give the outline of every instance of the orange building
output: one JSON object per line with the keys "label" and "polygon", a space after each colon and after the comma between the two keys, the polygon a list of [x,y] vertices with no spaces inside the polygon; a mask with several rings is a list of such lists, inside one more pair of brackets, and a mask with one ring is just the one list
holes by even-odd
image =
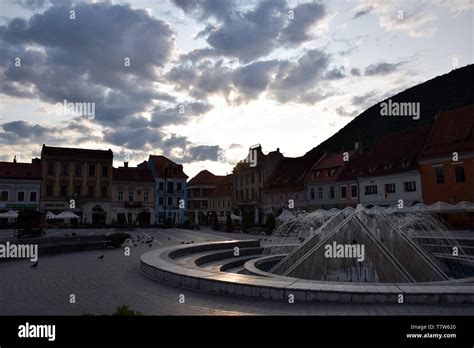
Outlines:
{"label": "orange building", "polygon": [[[440,113],[436,119],[425,147],[421,154],[419,159],[422,187],[422,191],[424,203],[431,204],[439,201],[453,204],[465,201],[474,202],[474,104],[462,108]],[[450,213],[447,220],[453,227],[468,228],[474,228],[474,212]]]}

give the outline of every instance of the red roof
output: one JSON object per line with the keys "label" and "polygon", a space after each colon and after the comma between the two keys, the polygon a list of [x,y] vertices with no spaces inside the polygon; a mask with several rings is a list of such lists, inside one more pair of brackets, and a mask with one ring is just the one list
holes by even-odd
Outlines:
{"label": "red roof", "polygon": [[57,147],[47,146],[43,144],[41,156],[63,156],[86,157],[104,157],[111,160],[113,159],[113,154],[112,150],[100,150],[77,148],[73,148]]}
{"label": "red roof", "polygon": [[426,145],[420,157],[422,159],[445,156],[452,156],[453,152],[461,153],[474,151],[474,104],[465,107],[440,113],[436,119],[432,130]]}
{"label": "red roof", "polygon": [[4,162],[0,162],[0,178],[5,179],[22,179],[41,180],[42,178],[41,165],[37,163],[22,163]]}
{"label": "red roof", "polygon": [[149,157],[149,162],[151,162],[155,170],[155,174],[159,177],[164,177],[165,170],[168,178],[183,178],[187,179],[188,177],[183,170],[183,166],[177,164],[164,156],[160,155],[156,156],[151,154]]}
{"label": "red roof", "polygon": [[151,171],[145,168],[138,168],[121,167],[113,169],[113,181],[139,182],[155,182]]}
{"label": "red roof", "polygon": [[359,177],[362,176],[364,168],[368,167],[367,166],[367,161],[370,153],[356,153],[350,157],[350,161],[341,169],[337,177],[337,181],[349,181],[354,180]]}
{"label": "red roof", "polygon": [[304,189],[304,182],[308,173],[317,160],[321,159],[322,153],[318,152],[309,152],[303,156],[295,158],[283,158],[273,173],[266,181],[264,185],[264,190],[300,190]]}
{"label": "red roof", "polygon": [[217,197],[228,196],[232,196],[233,192],[233,174],[229,174],[231,175],[224,176],[219,184],[213,190],[209,192],[208,197]]}
{"label": "red roof", "polygon": [[217,176],[207,170],[203,170],[200,172],[187,183],[188,188],[193,185],[217,185],[221,182],[224,177],[225,176]]}
{"label": "red roof", "polygon": [[372,150],[368,153],[356,157],[351,161],[348,164],[340,174],[337,180],[339,181],[356,179],[358,177],[387,175],[409,171],[416,169],[418,165],[417,159],[423,148],[430,131],[430,127],[419,127],[409,129],[396,133],[389,134],[378,138]]}
{"label": "red roof", "polygon": [[[345,164],[344,159],[344,152],[337,152],[328,154],[315,164],[311,170],[310,174],[307,181],[310,183],[323,182],[328,181],[335,180],[343,168]],[[354,152],[355,151],[348,151],[349,160]]]}

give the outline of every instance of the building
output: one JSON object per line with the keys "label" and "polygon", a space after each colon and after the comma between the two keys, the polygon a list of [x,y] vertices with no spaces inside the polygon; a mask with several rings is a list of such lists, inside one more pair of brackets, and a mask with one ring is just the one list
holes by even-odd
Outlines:
{"label": "building", "polygon": [[208,196],[209,204],[209,211],[216,213],[219,217],[229,216],[234,212],[235,208],[234,192],[233,188],[234,176],[235,175],[231,174],[224,177],[217,186],[216,188],[209,192]]}
{"label": "building", "polygon": [[111,224],[112,172],[113,153],[110,149],[106,151],[76,148],[70,148],[54,147],[43,145],[41,155],[42,178],[43,177],[41,192],[41,208],[56,214],[66,210],[71,210],[81,217],[82,223]]}
{"label": "building", "polygon": [[[465,107],[445,112],[440,112],[436,119],[424,149],[419,159],[424,204],[432,204],[439,201],[453,204],[465,201],[474,202],[474,104]],[[445,218],[452,226],[461,228],[465,227],[474,228],[474,213],[464,212],[446,214]]]}
{"label": "building", "polygon": [[141,168],[146,167],[151,171],[155,181],[155,222],[161,224],[179,224],[184,222],[186,217],[186,202],[187,198],[186,187],[186,182],[188,177],[183,170],[183,166],[178,164],[163,156],[158,156],[150,155],[149,160],[144,162],[137,167]]}
{"label": "building", "polygon": [[308,210],[323,209],[328,209],[336,207],[338,202],[342,197],[347,199],[348,192],[351,188],[346,185],[337,185],[336,181],[339,175],[349,161],[354,151],[342,152],[330,153],[326,153],[319,161],[315,163],[306,179],[305,185],[307,190],[308,204]]}
{"label": "building", "polygon": [[233,171],[234,176],[233,180],[234,194],[237,214],[243,217],[245,213],[257,224],[262,224],[265,218],[265,214],[263,210],[263,190],[265,182],[270,176],[283,158],[283,156],[278,149],[269,153],[266,155],[263,153],[261,145],[250,147],[248,159],[237,164]]}
{"label": "building", "polygon": [[264,210],[265,214],[271,213],[277,216],[285,209],[299,211],[307,209],[308,200],[305,185],[305,180],[313,165],[320,159],[323,154],[321,152],[311,151],[303,156],[295,158],[283,158],[278,165],[270,177],[266,180],[263,193],[264,199]]}
{"label": "building", "polygon": [[40,159],[33,159],[31,163],[17,163],[15,159],[14,162],[0,162],[0,212],[11,210],[34,209],[38,209],[40,202],[41,178],[42,180]]}
{"label": "building", "polygon": [[392,206],[403,200],[403,206],[410,206],[422,202],[422,193],[421,178],[417,160],[424,146],[430,131],[430,127],[418,127],[405,130],[398,133],[390,134],[380,137],[376,142],[373,148],[368,155],[364,167],[359,169],[358,175],[359,191],[359,202],[365,206]]}
{"label": "building", "polygon": [[350,160],[341,170],[336,180],[337,189],[339,194],[336,205],[337,207],[342,209],[348,206],[355,207],[360,203],[359,196],[359,182],[358,178],[363,175],[363,171],[367,166],[368,153],[359,152],[355,151]]}
{"label": "building", "polygon": [[187,183],[187,216],[190,221],[199,225],[210,225],[212,221],[209,216],[210,209],[208,196],[211,191],[217,187],[224,177],[222,176],[217,176],[207,170],[203,170]]}
{"label": "building", "polygon": [[145,225],[155,224],[155,180],[151,172],[148,168],[130,168],[125,161],[125,167],[113,168],[112,215],[112,223],[116,223],[120,225],[128,224]]}

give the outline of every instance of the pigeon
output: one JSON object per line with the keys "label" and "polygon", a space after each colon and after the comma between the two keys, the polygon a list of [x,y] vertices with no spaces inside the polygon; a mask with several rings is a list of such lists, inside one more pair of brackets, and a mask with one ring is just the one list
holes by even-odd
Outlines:
{"label": "pigeon", "polygon": [[152,247],[152,244],[149,244],[149,247]]}
{"label": "pigeon", "polygon": [[138,244],[133,244],[134,247],[138,246],[136,245]]}
{"label": "pigeon", "polygon": [[168,240],[170,240],[170,237],[168,237]]}
{"label": "pigeon", "polygon": [[102,255],[97,258],[102,260],[104,257],[104,255]]}
{"label": "pigeon", "polygon": [[31,264],[31,268],[32,268],[36,269],[38,266],[38,262],[35,262],[32,266]]}

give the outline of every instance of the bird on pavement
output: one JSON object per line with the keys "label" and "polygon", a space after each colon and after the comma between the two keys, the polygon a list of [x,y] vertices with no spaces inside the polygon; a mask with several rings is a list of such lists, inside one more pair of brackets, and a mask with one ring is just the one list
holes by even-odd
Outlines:
{"label": "bird on pavement", "polygon": [[104,260],[104,255],[102,255],[97,258],[102,260],[103,258]]}
{"label": "bird on pavement", "polygon": [[35,270],[38,266],[38,262],[35,262],[31,267],[31,268],[35,268]]}

